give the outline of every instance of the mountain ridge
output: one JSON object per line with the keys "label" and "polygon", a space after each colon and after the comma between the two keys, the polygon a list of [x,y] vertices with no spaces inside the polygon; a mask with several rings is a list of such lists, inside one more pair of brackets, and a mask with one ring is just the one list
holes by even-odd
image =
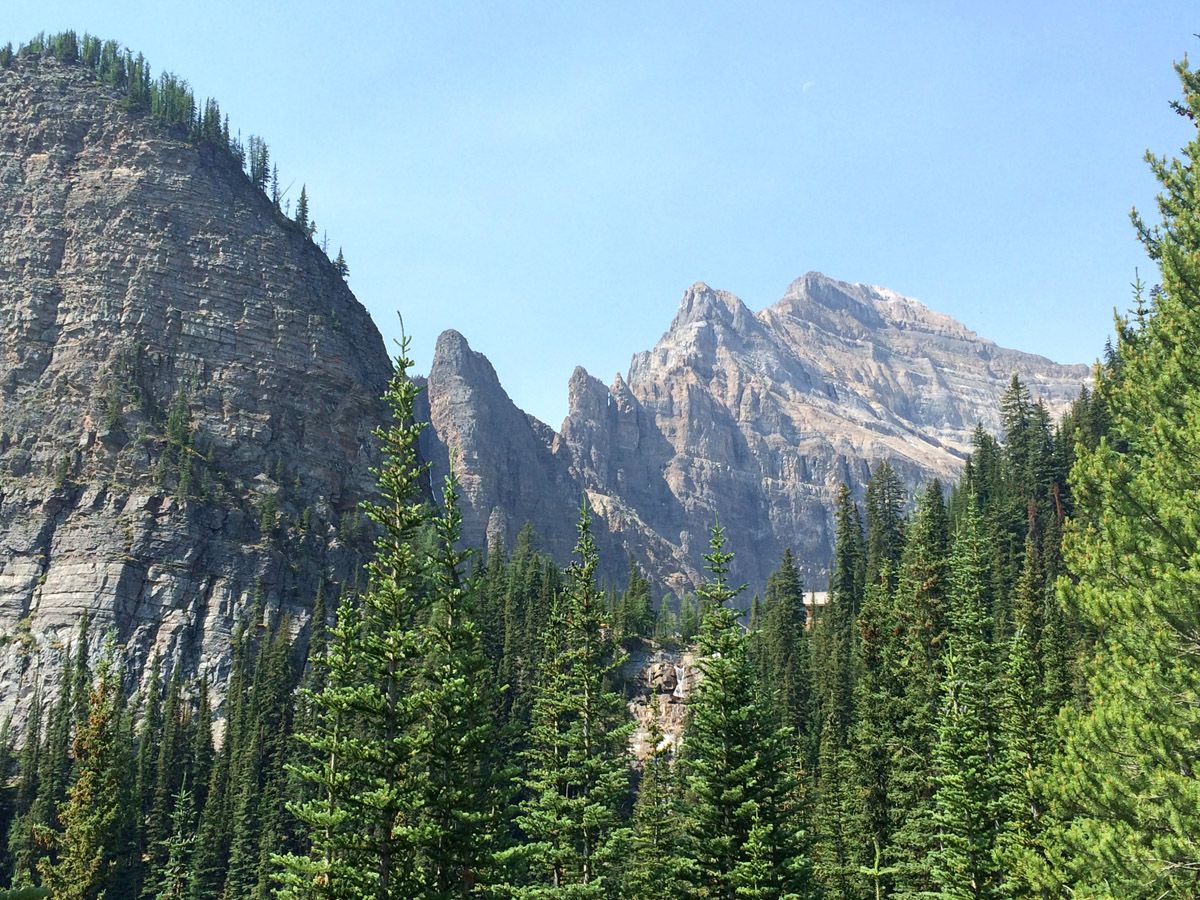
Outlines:
{"label": "mountain ridge", "polygon": [[[579,496],[585,495],[598,514],[608,548],[620,561],[607,567],[609,576],[617,580],[629,557],[644,567],[662,588],[680,593],[699,581],[708,529],[715,518],[730,526],[737,575],[758,590],[785,546],[797,551],[811,585],[822,583],[832,544],[831,508],[837,486],[845,480],[860,498],[872,466],[888,458],[911,490],[930,478],[953,479],[968,454],[975,426],[999,430],[998,399],[1016,373],[1053,414],[1061,412],[1091,375],[1087,366],[1058,364],[1042,356],[1001,347],[951,317],[888,288],[842,281],[812,271],[794,280],[779,300],[755,313],[734,294],[698,281],[685,289],[670,325],[653,347],[633,354],[626,373],[616,373],[609,387],[578,366],[568,381],[568,412],[557,431],[529,416],[539,426],[538,467],[555,467],[555,499],[543,505],[539,527],[556,555],[568,545]],[[506,507],[482,483],[467,499],[476,519],[492,523],[485,540],[510,546],[523,521],[521,505]],[[440,411],[432,431],[443,442],[438,424],[455,418],[431,382],[428,406]],[[506,464],[520,468],[531,461],[510,453]],[[470,464],[461,464],[460,478],[472,475]],[[469,404],[456,413],[470,418]]]}

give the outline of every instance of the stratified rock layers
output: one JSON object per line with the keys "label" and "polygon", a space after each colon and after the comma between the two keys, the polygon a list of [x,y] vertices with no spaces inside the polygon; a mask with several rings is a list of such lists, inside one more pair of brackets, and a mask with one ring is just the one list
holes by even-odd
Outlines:
{"label": "stratified rock layers", "polygon": [[0,73],[0,627],[1,716],[38,661],[32,637],[44,648],[69,640],[81,611],[90,613],[97,643],[109,629],[132,648],[132,666],[158,651],[191,674],[209,673],[219,685],[229,661],[230,634],[255,610],[297,632],[304,627],[320,580],[332,591],[354,578],[362,560],[356,505],[372,488],[373,428],[383,420],[382,392],[391,369],[379,333],[322,252],[252,185],[229,155],[132,115],[89,72],[48,61],[20,61]]}
{"label": "stratified rock layers", "polygon": [[[935,477],[950,482],[961,469],[976,424],[998,431],[1000,399],[1015,373],[1055,414],[1061,412],[1090,376],[1087,367],[1058,365],[1045,358],[999,347],[951,319],[887,289],[840,282],[812,272],[793,283],[778,304],[754,314],[737,297],[698,283],[686,291],[673,324],[653,349],[634,356],[627,376],[617,375],[609,388],[579,368],[569,382],[569,413],[558,434],[515,409],[490,368],[465,362],[479,358],[458,334],[440,340],[428,397],[434,431],[429,444],[459,445],[474,428],[476,438],[457,463],[473,525],[469,538],[482,542],[487,531],[510,542],[526,520],[534,521],[549,546],[558,552],[569,545],[578,498],[586,494],[610,551],[607,574],[618,579],[632,557],[663,586],[683,592],[699,578],[711,525],[718,519],[736,556],[734,575],[758,590],[787,547],[793,548],[812,587],[823,588],[833,541],[832,505],[841,482],[847,482],[860,497],[873,466],[886,458],[911,489]],[[503,436],[474,425],[504,416]]]}
{"label": "stratified rock layers", "polygon": [[[0,73],[0,710],[1,717],[29,692],[39,666],[51,673],[82,612],[91,615],[93,642],[114,631],[135,670],[156,652],[191,676],[209,675],[221,693],[235,630],[271,622],[301,634],[321,583],[331,598],[359,579],[367,542],[356,506],[373,492],[374,430],[387,416],[380,398],[391,370],[379,333],[324,254],[250,182],[229,155],[132,114],[86,70],[22,58]],[[758,589],[787,546],[795,549],[812,587],[822,588],[832,543],[831,504],[843,480],[860,493],[874,463],[888,458],[909,485],[957,474],[977,422],[996,430],[1000,397],[1014,372],[1057,412],[1087,378],[1088,370],[1001,348],[952,321],[892,292],[809,274],[771,308],[753,314],[736,297],[698,284],[689,289],[667,334],[608,387],[578,368],[569,382],[569,415],[557,432],[519,410],[506,395],[491,365],[455,331],[441,335],[419,412],[433,423],[421,440],[436,486],[452,464],[460,477],[467,542],[511,546],[526,521],[535,524],[543,548],[567,562],[582,501],[592,508],[606,576],[618,582],[633,559],[663,588],[683,592],[699,579],[710,526],[718,517],[736,555],[734,576]]]}

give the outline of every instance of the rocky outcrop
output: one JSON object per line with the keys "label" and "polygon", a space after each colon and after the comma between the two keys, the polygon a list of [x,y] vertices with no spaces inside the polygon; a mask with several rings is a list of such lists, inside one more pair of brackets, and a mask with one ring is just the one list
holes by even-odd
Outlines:
{"label": "rocky outcrop", "polygon": [[[641,642],[631,650],[620,672],[629,697],[628,705],[635,727],[630,738],[630,747],[636,761],[641,764],[656,751],[676,752],[682,743],[689,697],[702,678],[698,660],[698,650],[694,646],[679,650],[668,649],[649,642]],[[656,742],[651,740],[656,731],[659,736]]]}
{"label": "rocky outcrop", "polygon": [[[323,253],[255,188],[225,151],[195,143],[132,114],[88,70],[22,58],[0,73],[0,633],[0,685],[17,686],[54,646],[69,640],[81,611],[92,615],[96,642],[110,629],[129,645],[135,667],[157,649],[192,673],[208,673],[221,685],[232,631],[254,611],[297,632],[305,627],[318,581],[328,580],[331,591],[356,577],[363,547],[355,505],[373,489],[371,430],[385,415],[379,399],[391,368],[378,331]],[[0,717],[17,694],[0,693]]]}
{"label": "rocky outcrop", "polygon": [[[379,398],[392,368],[376,329],[325,255],[248,180],[230,154],[135,116],[88,70],[22,57],[0,72],[0,681],[0,716],[12,708],[42,661],[50,667],[84,611],[92,617],[95,642],[111,629],[129,648],[132,669],[158,651],[188,672],[223,684],[233,630],[270,621],[302,633],[320,582],[333,593],[358,579],[367,543],[356,505],[373,491],[374,429],[387,415]],[[535,523],[541,545],[564,562],[572,549],[581,501],[590,505],[607,577],[618,582],[632,557],[665,589],[682,592],[699,580],[709,527],[718,515],[736,555],[734,576],[759,589],[786,546],[795,549],[812,587],[822,587],[832,542],[831,503],[843,480],[860,492],[874,463],[888,458],[909,484],[957,474],[976,421],[996,429],[999,397],[1014,372],[1057,412],[1086,378],[1088,370],[997,347],[955,322],[891,291],[807,275],[775,305],[754,313],[733,295],[698,284],[687,290],[669,331],[607,386],[578,368],[568,384],[569,414],[557,432],[516,408],[489,365],[456,331],[441,335],[419,414],[431,421],[420,446],[437,485],[453,464],[462,486],[465,536],[470,543],[511,546],[525,522]],[[671,697],[664,669],[650,693]]]}
{"label": "rocky outcrop", "polygon": [[620,579],[631,556],[664,588],[680,593],[697,582],[714,517],[725,526],[737,578],[759,589],[787,546],[794,550],[811,587],[823,588],[832,548],[832,507],[840,483],[847,482],[860,497],[874,465],[886,458],[911,489],[935,477],[950,482],[961,469],[976,424],[999,431],[999,400],[1015,373],[1055,413],[1061,412],[1090,376],[1087,367],[1058,365],[1045,358],[999,347],[952,319],[887,289],[842,282],[812,272],[792,284],[778,304],[754,314],[734,295],[698,283],[686,291],[672,325],[653,349],[634,356],[626,376],[618,374],[609,387],[578,368],[568,384],[569,412],[557,435],[537,420],[522,419],[490,372],[472,404],[443,397],[443,385],[456,384],[457,356],[439,349],[428,391],[435,433],[450,445],[495,407],[507,409],[501,433],[485,428],[491,440],[474,442],[477,453],[464,452],[457,469],[478,497],[474,540],[481,541],[483,519],[503,521],[509,536],[528,518],[536,523],[557,555],[570,542],[573,507],[564,501],[542,505],[535,519],[528,503],[503,498],[506,481],[530,493],[529,478],[543,478],[533,495],[566,498],[586,494],[610,549],[607,575]]}

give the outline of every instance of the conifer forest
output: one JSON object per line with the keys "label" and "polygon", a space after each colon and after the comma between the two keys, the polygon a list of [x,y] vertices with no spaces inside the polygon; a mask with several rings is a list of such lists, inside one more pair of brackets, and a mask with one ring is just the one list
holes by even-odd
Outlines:
{"label": "conifer forest", "polygon": [[[227,683],[195,682],[156,656],[145,673],[132,671],[120,642],[82,616],[56,667],[24,678],[28,714],[5,724],[0,743],[0,896],[125,900],[280,898],[828,898],[1151,898],[1200,896],[1200,607],[1200,168],[1200,129],[1177,158],[1147,157],[1161,189],[1156,217],[1134,217],[1133,232],[1158,268],[1099,355],[1093,382],[1057,421],[1015,375],[1003,397],[999,435],[978,427],[960,479],[910,492],[887,461],[874,467],[862,501],[843,485],[827,592],[820,603],[788,550],[762,593],[736,583],[722,521],[711,523],[703,583],[679,597],[659,591],[635,564],[620,585],[601,577],[592,508],[580,502],[574,556],[564,568],[539,546],[539,522],[528,522],[513,548],[464,547],[460,487],[454,475],[435,485],[419,449],[421,383],[402,344],[385,397],[391,418],[373,424],[381,455],[375,499],[362,508],[375,549],[355,587],[321,585],[302,631],[261,603],[234,630]],[[279,178],[265,141],[233,134],[216,101],[197,103],[187,85],[112,43],[70,32],[0,49],[0,68],[31,54],[89,68],[134,111],[231,157],[281,214]],[[640,724],[631,709],[629,659],[659,650],[692,655],[696,669],[680,737],[654,716]],[[1165,114],[1200,122],[1200,72],[1178,65],[1182,95]],[[304,188],[288,226],[318,239]],[[348,278],[341,250],[331,264]],[[645,753],[630,749],[640,727]]]}

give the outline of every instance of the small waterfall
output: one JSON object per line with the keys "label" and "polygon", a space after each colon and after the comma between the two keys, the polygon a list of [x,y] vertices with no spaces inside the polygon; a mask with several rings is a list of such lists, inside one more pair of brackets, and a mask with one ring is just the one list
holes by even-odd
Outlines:
{"label": "small waterfall", "polygon": [[677,683],[671,696],[682,699],[686,697],[686,667],[676,664],[674,667]]}

